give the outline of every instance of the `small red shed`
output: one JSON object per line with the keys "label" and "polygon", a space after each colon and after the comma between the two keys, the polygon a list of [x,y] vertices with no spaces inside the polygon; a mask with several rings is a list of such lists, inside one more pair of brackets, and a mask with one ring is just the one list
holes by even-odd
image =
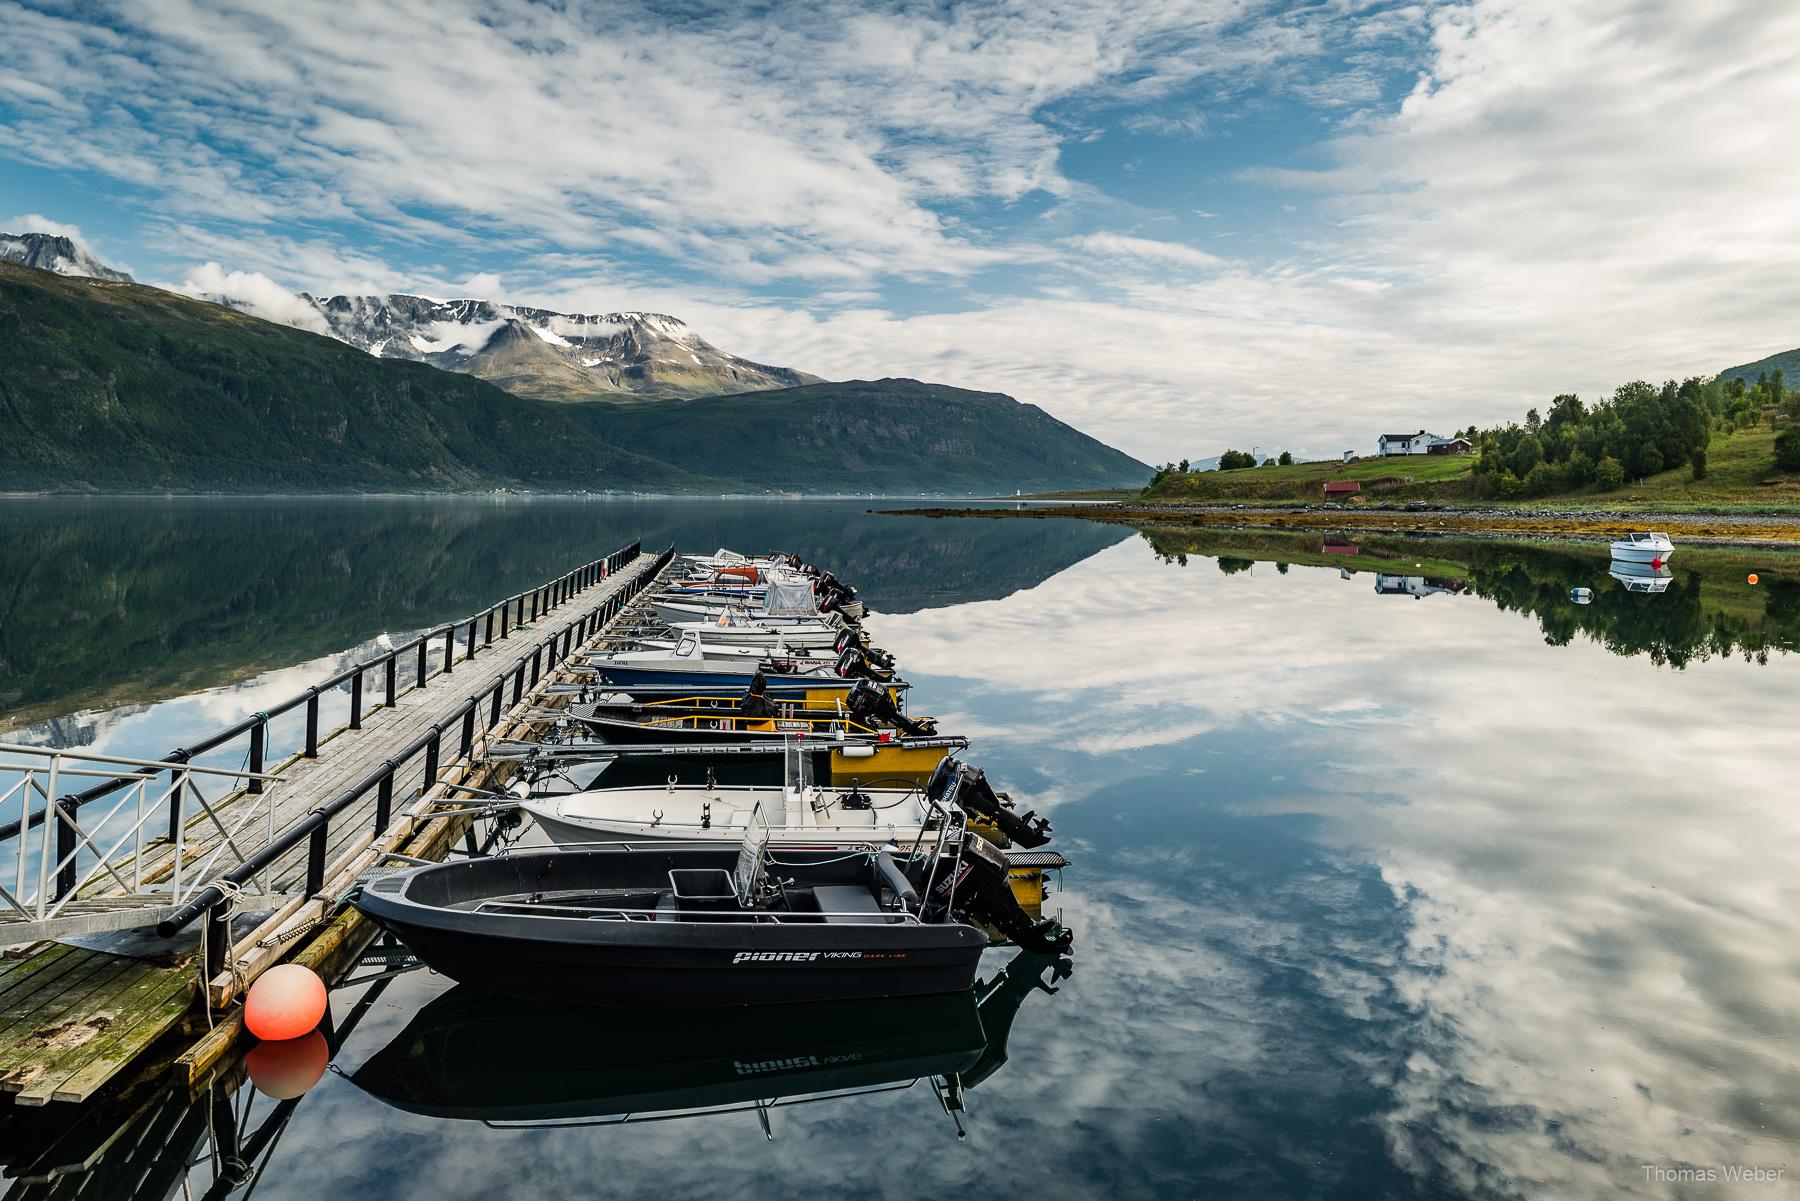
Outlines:
{"label": "small red shed", "polygon": [[1360,493],[1360,483],[1356,481],[1328,481],[1323,486],[1323,497],[1326,502],[1347,500]]}

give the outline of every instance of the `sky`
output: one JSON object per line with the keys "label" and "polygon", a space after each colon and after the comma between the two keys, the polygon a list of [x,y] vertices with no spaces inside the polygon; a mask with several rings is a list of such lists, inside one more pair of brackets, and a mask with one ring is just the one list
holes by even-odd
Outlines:
{"label": "sky", "polygon": [[1624,381],[1706,374],[1800,344],[1800,133],[1800,7],[1757,0],[1317,0],[1135,0],[1132,4],[1023,0],[923,4],[804,0],[779,5],[287,0],[0,0],[0,230],[68,232],[147,283],[248,297],[278,316],[287,290],[471,296],[575,311],[652,310],[681,316],[723,350],[835,379],[905,376],[1014,395],[1149,462],[1210,456],[1229,446],[1320,456],[1372,448],[1379,433],[1505,421],[1565,390],[1596,398]]}

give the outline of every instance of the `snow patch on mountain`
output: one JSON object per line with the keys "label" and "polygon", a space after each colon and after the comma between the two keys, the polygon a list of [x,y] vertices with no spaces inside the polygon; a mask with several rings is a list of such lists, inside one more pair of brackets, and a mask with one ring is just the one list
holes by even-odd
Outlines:
{"label": "snow patch on mountain", "polygon": [[35,231],[16,234],[0,232],[0,261],[7,261],[72,277],[86,277],[125,283],[134,282],[129,274],[108,266],[97,257],[71,226],[57,226],[58,232]]}

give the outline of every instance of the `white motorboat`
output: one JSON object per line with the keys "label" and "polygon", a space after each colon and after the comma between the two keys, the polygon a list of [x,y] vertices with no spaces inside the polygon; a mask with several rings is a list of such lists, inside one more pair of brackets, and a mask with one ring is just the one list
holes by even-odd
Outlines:
{"label": "white motorboat", "polygon": [[690,631],[682,634],[678,640],[650,638],[636,640],[635,649],[588,653],[585,657],[590,664],[614,663],[619,665],[676,664],[750,664],[750,669],[766,659],[792,662],[797,670],[835,665],[841,653],[833,646],[807,648],[775,645],[746,645],[715,643]]}
{"label": "white motorboat", "polygon": [[557,844],[674,842],[731,844],[741,842],[753,824],[765,824],[770,845],[832,846],[895,843],[905,845],[933,839],[945,812],[961,809],[983,836],[1004,845],[1032,848],[1044,845],[1052,835],[1048,822],[1033,812],[1019,812],[1005,796],[995,793],[981,772],[949,758],[940,762],[927,786],[900,788],[820,786],[812,779],[812,752],[803,744],[790,741],[785,752],[783,786],[664,785],[660,787],[600,789],[533,795],[523,782],[513,787],[522,807]]}
{"label": "white motorboat", "polygon": [[669,629],[676,639],[692,634],[713,645],[750,646],[773,650],[780,647],[799,649],[839,649],[840,639],[848,639],[842,645],[854,645],[857,640],[854,633],[843,628],[818,625],[768,626],[742,619],[731,621],[679,621],[670,623]]}
{"label": "white motorboat", "polygon": [[1618,562],[1660,564],[1666,562],[1672,555],[1674,548],[1668,534],[1660,532],[1632,532],[1622,539],[1612,542],[1610,547],[1612,559]]}
{"label": "white motorboat", "polygon": [[929,806],[920,789],[756,786],[671,785],[648,788],[596,789],[565,794],[521,798],[521,806],[554,842],[563,845],[612,842],[738,842],[742,839],[758,806],[769,826],[769,843],[812,846],[894,842],[911,843],[925,835]]}

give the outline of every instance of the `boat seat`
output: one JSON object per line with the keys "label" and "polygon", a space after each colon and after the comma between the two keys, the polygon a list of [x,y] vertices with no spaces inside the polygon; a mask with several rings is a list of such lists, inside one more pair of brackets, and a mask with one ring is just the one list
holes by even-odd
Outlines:
{"label": "boat seat", "polygon": [[813,890],[820,910],[827,915],[823,920],[828,924],[884,924],[892,921],[893,917],[882,910],[867,887],[846,885],[817,885]]}

